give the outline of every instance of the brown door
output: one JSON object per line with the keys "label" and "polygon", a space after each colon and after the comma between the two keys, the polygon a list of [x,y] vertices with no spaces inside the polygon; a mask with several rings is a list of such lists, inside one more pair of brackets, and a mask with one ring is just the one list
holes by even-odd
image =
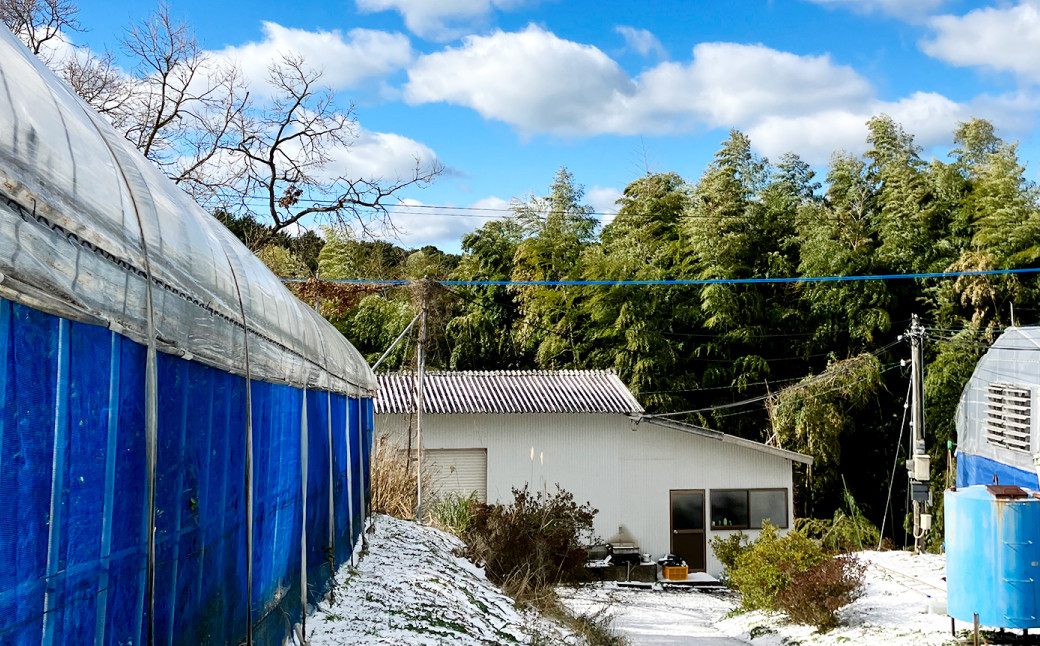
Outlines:
{"label": "brown door", "polygon": [[670,492],[671,526],[671,552],[683,558],[691,571],[706,571],[705,511],[703,490],[674,490]]}

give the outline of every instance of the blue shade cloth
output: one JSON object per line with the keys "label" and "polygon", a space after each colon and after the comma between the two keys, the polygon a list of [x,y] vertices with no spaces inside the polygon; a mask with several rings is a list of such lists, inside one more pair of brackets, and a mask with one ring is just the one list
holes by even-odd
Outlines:
{"label": "blue shade cloth", "polygon": [[370,508],[372,497],[372,485],[370,468],[374,434],[374,401],[370,398],[360,399],[362,429],[361,438],[363,445],[363,452],[360,459],[357,463],[362,475],[364,483],[363,502],[361,506],[362,512],[366,518],[370,515]]}
{"label": "blue shade cloth", "polygon": [[[362,516],[365,509],[364,500],[365,484],[366,480],[364,470],[360,466],[360,459],[352,462],[350,470],[350,480],[352,484],[351,500],[352,512],[352,520],[355,528],[360,528]],[[363,456],[363,448],[364,442],[361,436],[361,417],[362,411],[358,400],[351,398],[348,402],[350,456]]]}
{"label": "blue shade cloth", "polygon": [[351,490],[350,475],[350,455],[348,449],[348,421],[347,398],[338,394],[332,394],[331,399],[332,447],[333,479],[332,486],[336,543],[335,548],[336,565],[346,562],[350,559],[358,525],[354,525],[352,529],[351,509],[349,495]]}
{"label": "blue shade cloth", "polygon": [[[253,462],[252,488],[246,491],[246,378],[172,355],[157,355],[157,435],[154,615],[147,617],[146,587],[148,522],[145,426],[146,348],[103,327],[68,321],[0,298],[0,510],[0,643],[21,646],[43,644],[143,644],[151,620],[155,645],[239,644],[248,632],[247,603],[252,606],[254,644],[281,643],[303,616],[301,574],[307,568],[308,600],[314,604],[330,587],[334,564],[348,560],[365,506],[370,439],[358,440],[358,423],[364,428],[371,401],[257,381],[251,382]],[[246,493],[253,495],[253,560],[249,563],[246,549]],[[253,599],[246,599],[250,566],[253,579]],[[307,546],[302,545],[302,524],[307,523]],[[308,425],[306,448],[302,445],[304,420]],[[305,458],[309,477],[302,481]]]}
{"label": "blue shade cloth", "polygon": [[1002,485],[1013,485],[1032,490],[1038,490],[1038,477],[1036,471],[1027,471],[984,457],[965,453],[957,451],[957,469],[956,480],[958,489],[975,485],[988,485],[998,483]]}
{"label": "blue shade cloth", "polygon": [[332,560],[334,556],[334,548],[330,539],[330,506],[329,501],[330,479],[329,416],[329,397],[327,393],[316,391],[308,391],[307,415],[308,423],[307,514],[306,520],[308,543],[306,560],[308,589],[308,603],[316,604],[327,591],[332,571]]}

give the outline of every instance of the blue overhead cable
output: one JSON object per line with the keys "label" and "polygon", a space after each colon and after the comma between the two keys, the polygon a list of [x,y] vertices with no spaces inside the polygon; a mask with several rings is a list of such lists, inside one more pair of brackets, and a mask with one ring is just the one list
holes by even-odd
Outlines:
{"label": "blue overhead cable", "polygon": [[[932,278],[954,278],[964,276],[1008,275],[1019,274],[1040,273],[1040,267],[1033,268],[935,273],[897,274],[856,276],[787,277],[777,278],[713,279],[637,280],[561,280],[555,281],[465,280],[438,280],[432,281],[445,286],[626,286],[681,285],[743,284],[797,283],[840,282]],[[320,279],[324,282],[364,285],[399,286],[419,282],[413,280],[339,279]],[[288,283],[302,283],[310,279],[282,279]]]}

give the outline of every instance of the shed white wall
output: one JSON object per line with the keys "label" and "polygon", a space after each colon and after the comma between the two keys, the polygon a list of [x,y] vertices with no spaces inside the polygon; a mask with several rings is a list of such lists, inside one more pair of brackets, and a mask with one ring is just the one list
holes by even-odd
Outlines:
{"label": "shed white wall", "polygon": [[[644,423],[636,425],[625,416],[608,414],[427,415],[423,417],[423,449],[487,448],[487,495],[490,502],[510,502],[513,488],[530,482],[532,488],[552,490],[556,483],[573,494],[578,503],[589,501],[598,511],[595,528],[600,539],[609,539],[623,524],[642,548],[656,559],[670,551],[670,490],[704,489],[707,510],[711,489],[785,488],[788,492],[788,521],[793,521],[792,464],[787,458],[670,428]],[[407,415],[375,415],[376,437],[385,435],[404,447],[415,419]],[[717,576],[723,568],[707,547],[707,572]],[[731,530],[713,531],[706,516],[706,539],[730,534]],[[756,530],[744,530],[747,535],[757,536]]]}

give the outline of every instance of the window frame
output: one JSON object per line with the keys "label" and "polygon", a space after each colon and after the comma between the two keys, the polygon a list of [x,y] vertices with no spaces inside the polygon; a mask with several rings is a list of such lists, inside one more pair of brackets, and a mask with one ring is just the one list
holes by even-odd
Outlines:
{"label": "window frame", "polygon": [[[782,492],[784,500],[785,520],[783,525],[775,523],[770,519],[770,523],[781,529],[790,529],[790,512],[788,488],[784,487],[756,487],[752,488],[721,488],[709,490],[708,511],[708,524],[711,531],[733,530],[761,530],[761,525],[751,526],[751,492]],[[714,497],[716,492],[723,493],[743,493],[745,497],[745,502],[747,513],[743,524],[721,525],[715,525],[715,518]]]}

